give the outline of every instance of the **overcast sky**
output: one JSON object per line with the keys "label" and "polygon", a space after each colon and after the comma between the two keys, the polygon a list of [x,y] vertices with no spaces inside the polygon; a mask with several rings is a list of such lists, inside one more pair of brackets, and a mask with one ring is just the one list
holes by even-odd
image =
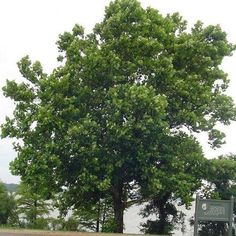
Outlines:
{"label": "overcast sky", "polygon": [[[70,31],[75,23],[85,26],[86,32],[90,31],[96,23],[102,20],[105,6],[111,1],[107,0],[8,0],[0,0],[0,87],[4,86],[6,79],[13,79],[18,80],[20,77],[16,64],[19,59],[28,54],[32,60],[39,60],[48,74],[56,65],[57,49],[55,44],[59,34],[65,31]],[[178,12],[192,25],[198,20],[204,21],[205,25],[214,24],[220,24],[223,29],[227,32],[228,38],[231,42],[236,43],[236,29],[235,25],[236,19],[236,0],[170,0],[142,0],[143,7],[151,6],[158,9],[163,15],[174,12]],[[11,175],[8,167],[10,162],[16,155],[11,147],[12,140],[5,139],[0,141],[0,180],[7,182],[18,182],[19,178]],[[204,135],[199,136],[207,157],[212,157],[231,152],[236,154],[236,125],[234,122],[231,126],[224,129],[227,136],[227,144],[216,151],[211,150],[206,146],[207,141]],[[229,75],[231,82],[228,92],[236,102],[236,72],[235,68],[236,64],[236,52],[235,55],[226,59],[222,66]],[[0,90],[0,123],[4,121],[6,115],[10,115],[14,107],[11,101],[5,98]]]}

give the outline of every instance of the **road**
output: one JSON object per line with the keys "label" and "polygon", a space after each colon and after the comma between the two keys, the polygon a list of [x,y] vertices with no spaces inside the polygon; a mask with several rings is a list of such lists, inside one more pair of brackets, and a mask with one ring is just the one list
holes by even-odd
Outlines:
{"label": "road", "polygon": [[65,232],[51,231],[47,231],[29,230],[16,230],[0,229],[0,236],[40,236],[140,236],[136,234],[117,234],[105,233],[107,234],[99,233],[93,233],[75,232]]}
{"label": "road", "polygon": [[[31,236],[29,235],[37,236],[99,236],[104,236],[104,234],[91,233],[73,232],[67,232],[49,231],[29,230],[25,230],[19,229],[21,230],[16,230],[0,229],[0,236]],[[106,234],[106,236],[112,236],[112,234]]]}

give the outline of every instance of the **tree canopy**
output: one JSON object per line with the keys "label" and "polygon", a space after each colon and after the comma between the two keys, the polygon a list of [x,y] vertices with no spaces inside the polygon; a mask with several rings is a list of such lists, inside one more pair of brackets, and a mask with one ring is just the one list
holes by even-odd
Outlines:
{"label": "tree canopy", "polygon": [[108,196],[113,199],[114,216],[116,223],[115,232],[123,232],[123,214],[125,209],[134,203],[155,196],[162,197],[167,193],[174,198],[180,198],[183,204],[189,205],[193,193],[200,185],[204,174],[203,167],[205,160],[201,147],[194,135],[199,132],[207,132],[213,149],[219,147],[223,142],[224,134],[216,129],[217,124],[229,125],[235,118],[236,112],[232,98],[225,94],[229,82],[226,73],[219,67],[225,56],[229,56],[236,47],[227,41],[226,33],[221,30],[220,26],[205,26],[199,21],[188,31],[187,22],[178,14],[163,16],[156,9],[150,8],[144,9],[137,0],[114,0],[106,9],[103,21],[95,25],[92,33],[85,35],[83,27],[76,25],[71,31],[60,35],[57,44],[60,53],[58,59],[60,65],[50,74],[45,74],[39,61],[32,63],[27,55],[17,64],[24,80],[21,84],[10,80],[3,89],[5,96],[12,98],[16,105],[12,118],[7,118],[2,127],[2,137],[16,138],[20,141],[15,143],[17,158],[10,164],[13,174],[20,175],[25,182],[37,184],[44,196],[49,197],[57,192],[68,207],[78,208],[84,201],[94,204]]}

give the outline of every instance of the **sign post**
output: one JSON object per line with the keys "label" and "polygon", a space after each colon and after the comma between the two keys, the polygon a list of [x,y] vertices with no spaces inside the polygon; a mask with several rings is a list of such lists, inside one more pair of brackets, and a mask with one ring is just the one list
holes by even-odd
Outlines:
{"label": "sign post", "polygon": [[196,198],[195,207],[195,214],[194,229],[194,236],[197,236],[198,234],[198,216],[197,212],[198,206],[199,197],[197,194]]}
{"label": "sign post", "polygon": [[194,232],[194,236],[198,236],[198,222],[201,221],[215,221],[228,222],[229,224],[228,236],[232,236],[232,231],[233,215],[234,199],[235,198],[231,197],[231,200],[222,200],[204,199],[200,199],[198,194],[196,198],[195,213]]}

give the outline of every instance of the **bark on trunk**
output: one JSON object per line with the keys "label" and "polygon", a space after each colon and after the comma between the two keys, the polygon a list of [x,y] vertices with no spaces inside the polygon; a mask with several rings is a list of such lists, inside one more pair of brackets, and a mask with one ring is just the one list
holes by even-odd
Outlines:
{"label": "bark on trunk", "polygon": [[168,225],[168,220],[167,222],[168,217],[168,213],[166,209],[166,205],[168,200],[170,196],[170,194],[168,193],[163,196],[163,197],[158,200],[159,217],[159,226],[158,233],[161,234],[166,234],[167,232],[166,233],[166,228]]}
{"label": "bark on trunk", "polygon": [[165,230],[167,222],[167,216],[165,208],[165,203],[164,203],[160,205],[159,210],[159,219],[160,217],[159,226],[159,233],[163,234],[166,233],[166,230]]}
{"label": "bark on trunk", "polygon": [[33,217],[32,216],[32,221],[31,221],[34,228],[36,226],[37,216],[37,210],[38,204],[37,200],[34,200],[34,212],[35,210]]}
{"label": "bark on trunk", "polygon": [[124,204],[122,200],[123,190],[122,192],[123,186],[121,185],[117,185],[119,186],[115,186],[113,190],[113,205],[114,209],[115,223],[116,224],[115,226],[114,233],[123,233],[123,227],[124,223],[123,220],[124,208]]}

